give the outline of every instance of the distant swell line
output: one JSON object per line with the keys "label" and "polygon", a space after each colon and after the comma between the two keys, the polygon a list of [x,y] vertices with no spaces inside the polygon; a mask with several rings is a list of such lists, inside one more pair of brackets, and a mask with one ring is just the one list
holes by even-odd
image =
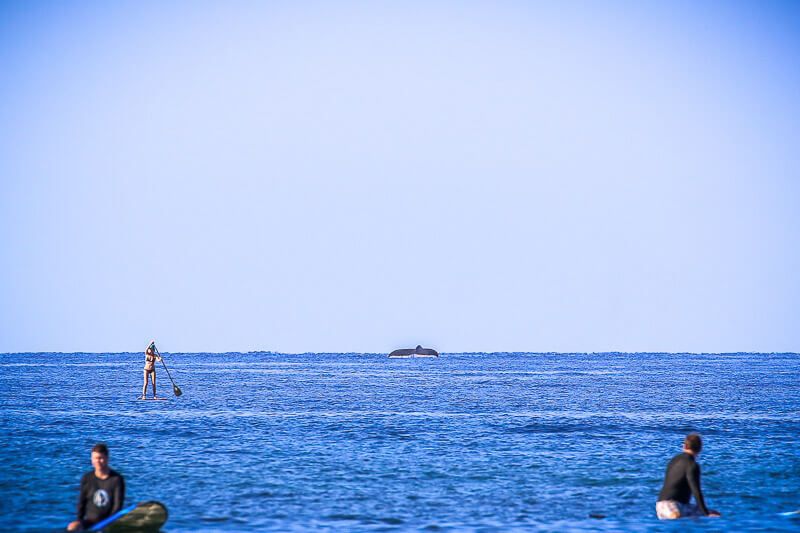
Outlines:
{"label": "distant swell line", "polygon": [[[672,423],[676,419],[684,421],[731,420],[735,421],[749,420],[796,422],[796,418],[790,414],[781,415],[769,414],[717,413],[702,414],[677,412],[644,413],[618,412],[563,411],[519,412],[514,413],[496,412],[469,413],[463,412],[366,410],[362,411],[262,411],[246,410],[226,411],[194,409],[173,409],[159,412],[159,417],[186,418],[204,417],[209,418],[312,418],[316,417],[325,418],[395,417],[424,418],[499,418],[566,420],[580,420],[623,419],[631,421]],[[18,408],[10,407],[4,411],[17,414],[57,416],[132,417],[151,417],[152,413],[148,411],[135,412],[110,410],[75,410],[71,411]]]}

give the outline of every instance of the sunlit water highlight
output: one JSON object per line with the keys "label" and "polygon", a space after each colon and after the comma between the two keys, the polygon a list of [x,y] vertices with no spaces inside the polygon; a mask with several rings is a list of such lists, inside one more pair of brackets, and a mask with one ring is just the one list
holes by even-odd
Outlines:
{"label": "sunlit water highlight", "polygon": [[[164,354],[183,396],[164,402],[140,402],[142,354],[0,354],[0,424],[4,437],[0,455],[0,513],[5,529],[55,531],[71,519],[81,474],[88,469],[89,448],[98,440],[110,444],[112,466],[126,475],[129,501],[161,499],[171,511],[165,531],[352,530],[506,531],[515,530],[680,531],[688,526],[700,530],[798,530],[800,517],[782,517],[777,513],[800,509],[800,358],[794,354],[444,354],[440,359],[387,359],[383,354]],[[688,431],[700,431],[707,441],[701,460],[706,497],[725,517],[668,524],[655,520],[654,505],[666,464]],[[173,396],[165,371],[159,368],[159,394]]]}

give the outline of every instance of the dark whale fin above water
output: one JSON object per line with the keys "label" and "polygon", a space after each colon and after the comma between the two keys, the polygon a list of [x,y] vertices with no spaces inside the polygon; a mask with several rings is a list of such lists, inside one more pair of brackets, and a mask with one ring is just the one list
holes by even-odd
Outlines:
{"label": "dark whale fin above water", "polygon": [[390,357],[405,356],[418,355],[439,356],[439,354],[436,350],[428,348],[423,348],[420,344],[414,349],[401,349],[395,350],[389,354]]}

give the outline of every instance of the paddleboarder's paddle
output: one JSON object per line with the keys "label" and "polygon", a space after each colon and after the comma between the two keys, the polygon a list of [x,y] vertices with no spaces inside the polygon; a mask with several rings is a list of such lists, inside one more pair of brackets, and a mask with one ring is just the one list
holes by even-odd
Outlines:
{"label": "paddleboarder's paddle", "polygon": [[161,358],[161,361],[173,386],[173,391],[176,397],[182,396],[182,391],[175,383],[170,374],[168,369],[165,364],[161,355],[155,346],[153,346],[157,355]]}

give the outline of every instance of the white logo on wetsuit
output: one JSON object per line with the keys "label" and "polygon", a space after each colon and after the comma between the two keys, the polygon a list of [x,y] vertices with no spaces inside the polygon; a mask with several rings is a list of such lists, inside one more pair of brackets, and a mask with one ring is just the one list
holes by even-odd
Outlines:
{"label": "white logo on wetsuit", "polygon": [[104,489],[100,489],[95,492],[93,498],[93,504],[99,508],[104,508],[109,504],[110,500],[108,493]]}

